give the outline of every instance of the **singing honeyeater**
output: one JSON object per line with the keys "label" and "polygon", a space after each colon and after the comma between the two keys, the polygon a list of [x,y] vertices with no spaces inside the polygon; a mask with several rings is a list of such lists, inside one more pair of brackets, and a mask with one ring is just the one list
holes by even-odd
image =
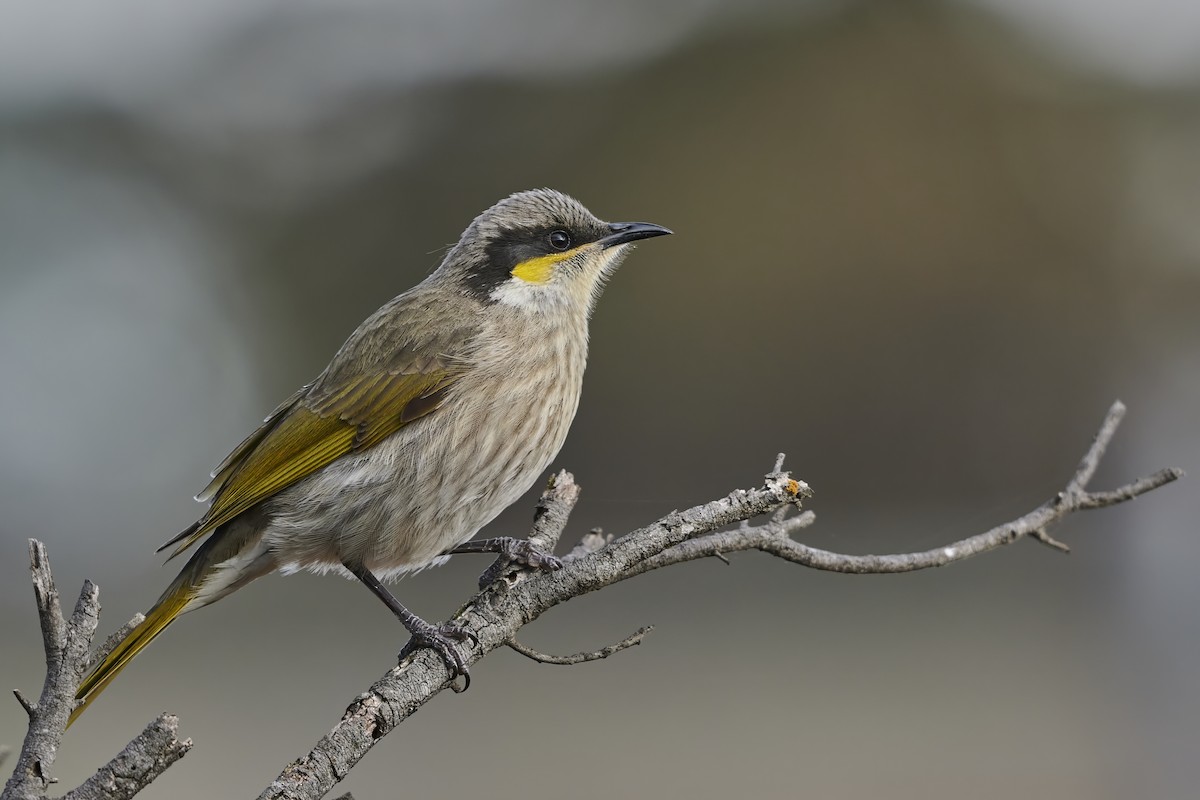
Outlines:
{"label": "singing honeyeater", "polygon": [[219,465],[198,500],[212,502],[200,520],[161,547],[175,546],[171,558],[200,543],[196,551],[144,619],[82,682],[72,721],[137,653],[181,614],[210,604],[271,571],[334,571],[358,578],[395,613],[412,637],[407,647],[434,647],[454,676],[470,677],[457,644],[465,635],[456,625],[431,626],[401,605],[379,581],[444,561],[453,552],[502,552],[531,567],[557,568],[557,559],[507,537],[463,544],[529,488],[560,450],[577,409],[588,348],[588,319],[604,283],[635,241],[671,232],[650,223],[605,223],[568,195],[545,189],[513,194],[476,217],[434,272],[417,286],[388,302],[355,330],[319,376],[285,401]]}

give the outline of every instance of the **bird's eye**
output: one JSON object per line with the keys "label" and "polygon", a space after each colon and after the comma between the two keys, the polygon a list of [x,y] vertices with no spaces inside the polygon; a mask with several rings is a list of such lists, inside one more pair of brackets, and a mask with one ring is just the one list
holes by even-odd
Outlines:
{"label": "bird's eye", "polygon": [[559,251],[565,251],[571,246],[571,238],[568,232],[561,230],[554,230],[548,236],[548,241],[551,247]]}

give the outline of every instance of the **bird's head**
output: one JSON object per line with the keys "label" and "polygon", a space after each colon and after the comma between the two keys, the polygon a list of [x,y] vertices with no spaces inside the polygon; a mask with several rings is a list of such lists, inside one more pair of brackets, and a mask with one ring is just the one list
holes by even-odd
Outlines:
{"label": "bird's head", "polygon": [[633,241],[672,233],[668,229],[654,224],[637,222],[609,223],[597,218],[575,199],[548,188],[511,194],[478,216],[466,229],[457,245],[448,253],[439,270],[443,278],[457,282],[461,290],[488,304],[505,304],[534,314],[563,308],[588,314],[606,279],[620,263]]}

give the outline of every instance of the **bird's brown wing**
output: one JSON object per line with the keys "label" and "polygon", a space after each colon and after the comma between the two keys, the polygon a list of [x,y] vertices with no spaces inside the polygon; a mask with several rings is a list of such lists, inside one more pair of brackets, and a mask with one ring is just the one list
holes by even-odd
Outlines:
{"label": "bird's brown wing", "polygon": [[209,533],[278,492],[345,455],[371,447],[409,423],[437,409],[456,376],[440,359],[410,359],[404,369],[369,372],[348,378],[343,376],[334,387],[321,380],[301,390],[270,415],[262,426],[237,447],[216,471],[212,482],[198,498],[213,497],[212,505],[199,521],[158,549],[177,544],[168,559],[176,557]]}
{"label": "bird's brown wing", "polygon": [[[279,423],[284,417],[311,388],[312,384],[308,384],[280,404],[264,419],[262,424],[235,448],[226,457],[212,473],[210,483],[194,498],[200,502],[210,502],[246,457]],[[160,550],[178,540],[181,536],[163,545]]]}

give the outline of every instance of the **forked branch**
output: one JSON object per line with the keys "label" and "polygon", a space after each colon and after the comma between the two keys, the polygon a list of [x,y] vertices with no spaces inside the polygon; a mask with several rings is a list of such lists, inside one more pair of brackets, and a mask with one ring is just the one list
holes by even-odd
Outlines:
{"label": "forked branch", "polygon": [[[1086,488],[1126,409],[1119,401],[1112,406],[1092,444],[1066,488],[1049,501],[1021,518],[933,551],[893,555],[845,555],[812,548],[792,540],[791,535],[815,521],[811,511],[788,516],[787,511],[809,495],[808,486],[782,471],[782,455],[760,488],[736,491],[728,497],[670,515],[614,540],[592,531],[565,558],[561,571],[535,574],[511,568],[461,608],[454,619],[480,638],[468,654],[471,664],[504,644],[549,663],[578,663],[592,656],[548,657],[514,641],[522,627],[559,603],[660,567],[741,550],[758,550],[815,569],[858,574],[904,572],[949,564],[1030,537],[1052,545],[1047,529],[1072,512],[1120,503],[1182,477],[1182,470],[1166,469],[1108,492],[1090,493]],[[314,800],[324,795],[372,746],[451,682],[439,657],[423,650],[391,670],[350,705],[342,719],[310,752],[288,766],[260,796],[260,800]],[[539,520],[553,520],[539,530],[542,547],[553,547],[560,537],[579,491],[569,473],[561,472],[552,480],[539,505]],[[766,523],[752,527],[747,521],[771,513]]]}
{"label": "forked branch", "polygon": [[[812,511],[788,514],[810,495],[807,485],[784,472],[782,454],[762,485],[677,513],[615,539],[593,530],[565,556],[560,571],[535,573],[502,559],[485,573],[487,585],[458,611],[454,619],[478,638],[463,654],[473,664],[497,647],[508,646],[539,662],[568,665],[603,658],[641,642],[649,627],[603,649],[569,656],[550,656],[515,641],[519,629],[559,603],[661,567],[746,550],[756,550],[814,569],[857,574],[904,572],[947,565],[1030,537],[1059,551],[1067,548],[1048,534],[1052,526],[1071,513],[1122,503],[1182,477],[1182,471],[1168,468],[1109,491],[1093,492],[1087,488],[1125,412],[1120,402],[1113,404],[1093,442],[1063,491],[1022,517],[966,539],[924,552],[888,555],[847,555],[812,548],[791,538],[815,521]],[[259,796],[269,800],[315,800],[329,792],[378,741],[452,683],[441,657],[427,650],[419,650],[394,667],[349,706],[340,721],[305,755],[288,766]],[[31,541],[31,560],[47,655],[47,682],[37,703],[22,699],[30,715],[29,731],[14,774],[0,800],[41,800],[51,780],[48,775],[73,704],[74,693],[89,660],[87,653],[99,610],[96,587],[88,582],[69,622],[63,621],[42,544]],[[98,773],[66,797],[76,800],[131,797],[189,749],[191,742],[176,739],[176,718],[163,715]],[[532,537],[539,549],[552,552],[562,535],[580,491],[569,472],[554,476],[539,502]],[[111,649],[120,639],[113,635],[100,650]],[[753,526],[749,520],[766,515],[766,521]]]}
{"label": "forked branch", "polygon": [[[138,621],[137,617],[108,639],[93,657],[89,651],[100,611],[98,587],[86,580],[71,617],[64,620],[44,544],[30,539],[30,559],[34,590],[43,637],[47,668],[43,689],[37,703],[13,692],[29,716],[29,727],[14,771],[0,796],[0,800],[42,800],[53,781],[50,772],[75,703],[76,689],[89,666],[110,651]],[[191,740],[179,741],[175,735],[177,722],[174,716],[162,715],[82,785],[67,794],[63,800],[125,800],[134,796],[191,748]]]}

